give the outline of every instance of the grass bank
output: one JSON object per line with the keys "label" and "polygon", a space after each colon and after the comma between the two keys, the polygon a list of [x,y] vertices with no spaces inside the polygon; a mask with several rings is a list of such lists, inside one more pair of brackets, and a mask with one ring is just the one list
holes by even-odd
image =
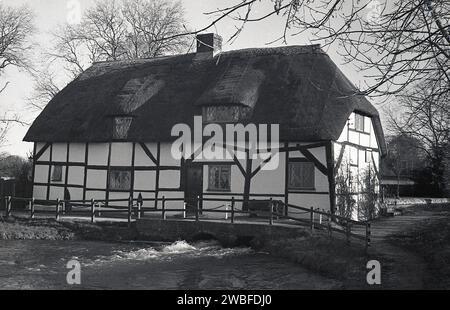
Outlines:
{"label": "grass bank", "polygon": [[407,212],[411,214],[418,214],[432,212],[435,216],[431,218],[423,220],[413,227],[400,233],[397,233],[389,237],[389,242],[394,245],[404,248],[413,253],[423,258],[427,266],[428,273],[424,280],[425,289],[450,289],[450,205],[446,205],[426,206],[418,206],[408,209]]}
{"label": "grass bank", "polygon": [[367,288],[366,277],[367,270],[365,269],[368,259],[363,245],[357,244],[348,245],[345,240],[330,238],[324,234],[318,234],[313,236],[286,240],[274,241],[267,243],[263,250],[274,256],[283,258],[301,265],[309,270],[328,278],[331,278],[342,282],[343,289],[362,288]]}
{"label": "grass bank", "polygon": [[80,222],[58,222],[52,219],[23,219],[15,217],[11,217],[7,219],[0,217],[0,240],[86,240],[111,241],[134,240],[137,236],[137,232],[132,228],[128,228],[126,224],[106,224],[108,223],[95,224]]}
{"label": "grass bank", "polygon": [[[367,261],[364,246],[356,244],[349,245],[343,240],[328,237],[328,235],[318,232],[312,236],[305,230],[305,234],[294,239],[265,242],[256,247],[258,251],[263,251],[277,257],[282,258],[301,265],[306,268],[325,277],[331,278],[344,283],[345,288],[360,287],[365,284],[365,265]],[[112,224],[102,223],[93,224],[86,222],[73,222],[57,221],[53,219],[26,219],[11,217],[7,219],[0,218],[0,240],[76,240],[107,241],[114,242],[128,240],[142,240],[134,227],[128,228],[126,223],[116,223]],[[259,247],[263,244],[263,248]]]}

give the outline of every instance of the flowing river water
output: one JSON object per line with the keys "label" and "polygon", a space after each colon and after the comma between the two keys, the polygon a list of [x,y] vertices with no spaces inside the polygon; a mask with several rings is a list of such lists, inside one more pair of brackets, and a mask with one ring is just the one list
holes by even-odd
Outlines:
{"label": "flowing river water", "polygon": [[[203,289],[275,289],[326,289],[339,288],[338,282],[322,277],[306,270],[297,264],[276,258],[266,253],[256,252],[249,248],[224,248],[212,241],[198,242],[190,244],[182,241],[171,244],[163,243],[112,243],[77,241],[0,241],[0,289],[176,289],[190,290]],[[77,260],[81,266],[81,286],[71,286],[67,284],[66,276],[69,271],[66,264],[72,260]]]}

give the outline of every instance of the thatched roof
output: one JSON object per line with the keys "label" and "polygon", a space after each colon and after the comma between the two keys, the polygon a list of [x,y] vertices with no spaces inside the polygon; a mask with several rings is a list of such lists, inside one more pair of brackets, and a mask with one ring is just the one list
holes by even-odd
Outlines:
{"label": "thatched roof", "polygon": [[222,53],[212,58],[199,57],[196,53],[132,61],[108,62],[96,63],[60,92],[48,105],[28,131],[25,140],[35,142],[105,142],[113,140],[113,115],[135,115],[128,133],[128,141],[172,141],[171,130],[174,125],[180,123],[193,124],[193,115],[201,115],[203,105],[244,105],[252,108],[251,123],[280,124],[282,141],[313,141],[338,139],[350,114],[356,110],[373,118],[379,142],[385,151],[385,143],[378,112],[365,97],[354,95],[356,89],[318,45],[239,50]]}

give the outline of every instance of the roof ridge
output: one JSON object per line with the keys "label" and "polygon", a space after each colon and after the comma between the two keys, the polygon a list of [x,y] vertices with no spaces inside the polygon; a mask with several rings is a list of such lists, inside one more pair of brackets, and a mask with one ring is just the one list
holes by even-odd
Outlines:
{"label": "roof ridge", "polygon": [[126,59],[116,60],[112,60],[96,61],[92,63],[92,66],[106,64],[126,64],[143,63],[161,60],[173,58],[181,56],[189,55],[189,53],[185,54],[180,54],[172,55],[160,56],[145,58]]}
{"label": "roof ridge", "polygon": [[281,55],[306,54],[307,53],[316,54],[314,53],[321,54],[326,54],[322,49],[320,44],[314,44],[312,45],[294,45],[271,47],[248,48],[226,51],[222,52],[215,56],[216,57],[231,55],[245,55],[249,54],[264,55],[272,55],[276,54]]}
{"label": "roof ridge", "polygon": [[[311,44],[309,45],[293,45],[270,47],[263,47],[247,48],[225,51],[218,53],[214,58],[218,57],[221,55],[225,55],[249,52],[260,52],[268,55],[282,52],[291,51],[306,52],[321,53],[325,53],[321,48],[321,44]],[[144,58],[127,59],[119,60],[112,60],[96,61],[92,63],[92,66],[96,65],[107,64],[125,64],[142,63],[155,61],[189,55],[194,55],[197,53],[183,53],[181,54],[159,56]]]}

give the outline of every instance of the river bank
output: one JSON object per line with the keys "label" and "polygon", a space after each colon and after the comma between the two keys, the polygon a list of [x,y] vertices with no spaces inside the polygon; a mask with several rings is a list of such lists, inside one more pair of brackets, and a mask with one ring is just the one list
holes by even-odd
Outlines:
{"label": "river bank", "polygon": [[[316,232],[312,236],[306,228],[305,233],[292,239],[267,240],[264,244],[247,244],[257,253],[265,253],[276,259],[297,265],[317,275],[334,282],[333,287],[345,289],[399,289],[450,288],[450,214],[448,206],[427,207],[421,206],[406,209],[404,216],[380,219],[374,222],[372,227],[373,237],[373,245],[367,255],[363,244],[355,243],[348,245],[344,239],[330,238],[326,233]],[[0,219],[0,240],[44,240],[113,242],[145,240],[134,227],[129,228],[126,223],[107,223],[91,224],[87,222],[59,222],[49,219],[40,219],[32,220],[16,218]],[[369,260],[377,260],[381,262],[383,285],[374,287],[368,285],[366,281],[367,272],[366,265]]]}
{"label": "river bank", "polygon": [[[58,241],[26,240],[0,241],[0,289],[41,289],[85,290],[131,290],[135,289],[144,290],[298,290],[306,289],[319,290],[340,289],[341,283],[321,276],[297,264],[263,253],[255,251],[247,247],[225,248],[215,241],[181,242],[170,243],[130,242],[115,243],[96,241]],[[81,285],[70,286],[66,281],[68,261],[79,261],[81,268]]]}
{"label": "river bank", "polygon": [[[329,238],[326,234],[317,233],[312,237],[306,229],[303,236],[295,239],[287,239],[279,241],[269,241],[264,244],[260,242],[249,242],[248,246],[261,253],[265,253],[277,259],[281,259],[300,266],[325,278],[331,278],[336,282],[342,283],[340,287],[360,287],[364,285],[365,278],[364,269],[366,258],[364,246],[355,244],[350,246],[343,240]],[[38,219],[34,220],[15,218],[0,219],[0,240],[34,240],[65,241],[84,241],[115,242],[139,240],[146,240],[144,236],[140,235],[134,227],[130,228],[124,223],[116,223],[112,224],[104,223],[93,224],[85,222],[58,222],[52,219]]]}
{"label": "river bank", "polygon": [[[389,243],[396,246],[409,251],[422,258],[426,266],[427,272],[423,279],[424,289],[450,289],[450,206],[447,204],[432,206],[416,206],[408,209],[408,214],[424,215],[425,219],[421,221],[403,231],[392,234],[388,239]],[[426,215],[432,213],[432,218]]]}
{"label": "river bank", "polygon": [[334,238],[330,238],[324,234],[318,234],[305,238],[300,238],[270,242],[263,249],[274,256],[282,258],[300,265],[322,276],[342,282],[342,289],[362,289],[369,288],[366,279],[367,269],[365,269],[367,263],[369,259],[363,245],[354,243],[350,245],[344,240]]}
{"label": "river bank", "polygon": [[85,222],[63,221],[57,221],[53,219],[25,219],[14,217],[7,218],[0,218],[0,240],[37,240],[64,241],[74,240],[97,241],[107,241],[112,242],[128,240],[135,240],[138,236],[137,232],[133,227],[129,228],[127,224],[119,223],[110,224],[106,223],[98,224],[93,224]]}

